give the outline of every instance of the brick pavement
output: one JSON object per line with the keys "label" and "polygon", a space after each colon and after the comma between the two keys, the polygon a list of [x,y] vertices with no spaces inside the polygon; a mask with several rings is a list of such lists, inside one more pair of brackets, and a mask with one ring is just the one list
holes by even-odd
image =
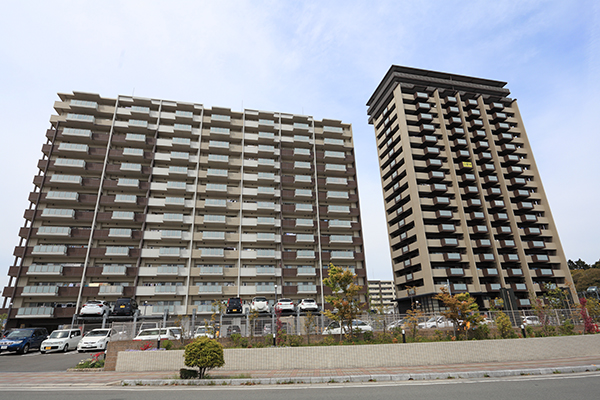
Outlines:
{"label": "brick pavement", "polygon": [[[283,381],[287,379],[318,377],[324,378],[347,377],[356,376],[360,377],[413,374],[457,373],[503,371],[521,371],[520,374],[524,374],[523,370],[530,370],[532,374],[549,373],[555,368],[584,367],[589,370],[600,369],[600,356],[562,358],[551,360],[511,362],[497,362],[405,367],[350,368],[320,369],[267,370],[223,371],[210,371],[211,379],[225,379],[240,378],[253,379],[276,378]],[[122,380],[153,380],[176,379],[179,371],[126,372],[116,372],[112,371],[92,372],[66,371],[62,372],[0,372],[0,387],[4,388],[30,386],[47,387],[66,387],[120,385]]]}

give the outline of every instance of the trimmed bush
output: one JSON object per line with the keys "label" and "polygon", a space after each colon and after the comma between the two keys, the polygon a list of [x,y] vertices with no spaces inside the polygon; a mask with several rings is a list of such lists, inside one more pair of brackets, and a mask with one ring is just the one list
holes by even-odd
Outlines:
{"label": "trimmed bush", "polygon": [[183,368],[181,369],[180,370],[180,378],[183,379],[197,379],[198,377],[198,371],[196,370],[184,368]]}
{"label": "trimmed bush", "polygon": [[184,356],[184,364],[189,367],[197,367],[199,370],[199,378],[203,379],[207,371],[213,368],[221,367],[225,364],[222,345],[216,340],[205,337],[199,337],[185,347]]}

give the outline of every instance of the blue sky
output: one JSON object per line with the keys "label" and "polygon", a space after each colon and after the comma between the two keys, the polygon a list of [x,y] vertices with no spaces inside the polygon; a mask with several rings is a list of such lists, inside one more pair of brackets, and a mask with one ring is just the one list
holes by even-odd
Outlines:
{"label": "blue sky", "polygon": [[368,272],[371,279],[391,279],[391,268],[373,129],[367,122],[365,103],[392,63],[504,81],[518,102],[567,257],[593,263],[600,258],[598,198],[600,131],[596,118],[600,114],[595,100],[600,88],[600,6],[597,1],[285,1],[173,1],[123,1],[119,2],[45,1],[11,2],[4,5],[0,36],[0,101],[2,146],[0,150],[1,223],[0,236],[0,288],[5,286],[18,236],[37,164],[57,92],[86,91],[113,98],[119,94],[187,101],[239,110],[246,108],[312,115],[316,118],[340,119],[353,125]]}

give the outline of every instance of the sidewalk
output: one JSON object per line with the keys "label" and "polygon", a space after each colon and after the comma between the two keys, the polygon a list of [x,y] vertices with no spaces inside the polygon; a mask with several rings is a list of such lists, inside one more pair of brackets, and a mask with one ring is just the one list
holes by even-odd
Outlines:
{"label": "sidewalk", "polygon": [[412,367],[361,368],[316,370],[305,369],[289,370],[270,370],[210,372],[211,379],[200,381],[178,380],[178,371],[138,372],[99,372],[95,371],[36,372],[8,372],[0,373],[0,388],[23,387],[58,387],[134,385],[205,384],[224,384],[239,385],[243,384],[326,383],[422,380],[436,379],[494,377],[596,371],[600,371],[600,356],[590,356],[514,363],[506,362],[439,365]]}

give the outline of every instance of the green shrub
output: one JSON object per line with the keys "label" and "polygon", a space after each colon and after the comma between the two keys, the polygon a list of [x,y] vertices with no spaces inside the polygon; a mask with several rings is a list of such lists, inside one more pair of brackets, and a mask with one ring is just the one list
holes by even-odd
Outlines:
{"label": "green shrub", "polygon": [[167,350],[171,350],[173,347],[173,342],[169,340],[165,340],[167,341],[162,342],[162,347]]}
{"label": "green shrub", "polygon": [[287,335],[287,342],[290,346],[295,347],[301,346],[303,343],[303,339],[301,336],[297,335]]}
{"label": "green shrub", "polygon": [[575,327],[573,323],[570,319],[566,319],[563,323],[559,328],[560,333],[564,335],[573,335],[574,333],[574,327]]}
{"label": "green shrub", "polygon": [[525,326],[525,332],[526,330],[527,337],[535,337],[536,335],[536,333],[533,327],[534,326],[528,325]]}
{"label": "green shrub", "polygon": [[515,338],[516,335],[509,317],[503,312],[498,312],[495,322],[501,337],[504,339],[509,338]]}
{"label": "green shrub", "polygon": [[204,378],[206,371],[217,367],[221,367],[225,364],[222,345],[216,340],[205,337],[201,337],[196,339],[185,347],[184,356],[184,364],[189,367],[197,367],[199,370],[199,377],[200,379]]}
{"label": "green shrub", "polygon": [[481,324],[477,326],[477,327],[473,332],[473,338],[477,340],[482,340],[489,339],[490,334],[490,330],[488,326],[485,324]]}
{"label": "green shrub", "polygon": [[196,370],[184,368],[180,369],[180,379],[197,379],[198,377],[198,371]]}

